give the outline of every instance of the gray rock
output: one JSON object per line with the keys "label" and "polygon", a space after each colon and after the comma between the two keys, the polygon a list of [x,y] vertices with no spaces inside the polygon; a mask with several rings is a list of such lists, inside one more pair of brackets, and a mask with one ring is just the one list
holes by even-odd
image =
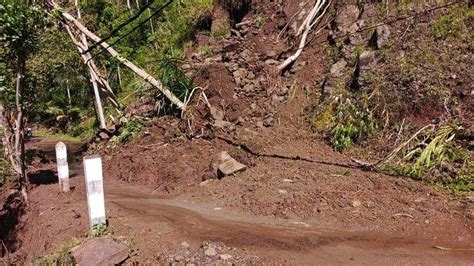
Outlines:
{"label": "gray rock", "polygon": [[221,254],[220,257],[222,260],[228,260],[232,258],[232,255],[228,254]]}
{"label": "gray rock", "polygon": [[249,83],[245,85],[243,89],[245,90],[243,91],[249,92],[254,90],[255,86],[254,84],[250,83]]}
{"label": "gray rock", "polygon": [[100,134],[98,135],[101,140],[108,140],[110,138],[108,134],[107,133],[102,131],[103,132],[98,133]]}
{"label": "gray rock", "polygon": [[211,107],[210,109],[211,115],[214,120],[223,120],[224,118],[224,112],[214,107]]}
{"label": "gray rock", "polygon": [[129,252],[128,248],[126,245],[118,243],[108,237],[104,237],[100,238],[94,238],[79,246],[75,248],[71,251],[71,256],[74,258],[76,265],[113,265],[120,264],[128,258]]}
{"label": "gray rock", "polygon": [[211,257],[213,257],[217,255],[217,250],[216,252],[215,248],[211,247],[208,247],[204,252],[205,255]]}
{"label": "gray rock", "polygon": [[273,59],[267,59],[266,61],[265,59],[265,64],[270,65],[275,65],[279,63],[279,62]]}
{"label": "gray rock", "polygon": [[217,154],[217,161],[218,159],[219,163],[223,163],[229,160],[234,159],[227,153],[229,152],[223,151],[222,151]]}
{"label": "gray rock", "polygon": [[271,117],[269,117],[265,119],[263,123],[263,124],[265,127],[269,127],[272,126],[273,122],[274,119]]}
{"label": "gray rock", "polygon": [[359,66],[361,70],[366,70],[370,68],[369,65],[376,60],[376,55],[375,51],[363,51],[359,58]]}
{"label": "gray rock", "polygon": [[340,60],[334,64],[333,65],[330,70],[330,74],[335,77],[340,77],[344,75],[344,73],[343,71],[347,65],[347,62],[343,59]]}
{"label": "gray rock", "polygon": [[180,262],[180,261],[184,260],[184,257],[180,255],[176,255],[174,258],[174,259],[176,262]]}
{"label": "gray rock", "polygon": [[226,128],[230,128],[234,125],[230,122],[221,120],[217,120],[213,122],[215,127],[224,129]]}
{"label": "gray rock", "polygon": [[247,166],[243,164],[232,158],[220,164],[218,168],[218,175],[221,177],[231,175],[235,173],[243,171],[247,169]]}
{"label": "gray rock", "polygon": [[284,97],[283,96],[279,96],[275,94],[273,96],[272,94],[271,101],[272,99],[272,104],[277,105],[283,101],[284,99]]}
{"label": "gray rock", "polygon": [[340,32],[345,33],[350,32],[350,31],[354,24],[357,26],[357,22],[360,12],[357,6],[355,5],[345,5],[345,6],[340,9],[342,10],[338,10],[338,13],[335,21],[336,21],[337,28]]}
{"label": "gray rock", "polygon": [[332,94],[333,90],[334,92],[334,87],[327,85],[326,84],[323,88],[323,94],[329,95]]}
{"label": "gray rock", "polygon": [[377,26],[375,33],[374,31],[374,35],[372,38],[376,41],[372,41],[375,43],[377,49],[379,49],[383,48],[386,44],[390,36],[390,30],[388,26],[386,25],[379,25],[381,26]]}

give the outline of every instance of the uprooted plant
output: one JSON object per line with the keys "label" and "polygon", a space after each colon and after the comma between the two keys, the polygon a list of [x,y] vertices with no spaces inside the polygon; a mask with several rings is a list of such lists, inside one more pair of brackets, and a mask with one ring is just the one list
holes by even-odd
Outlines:
{"label": "uprooted plant", "polygon": [[474,183],[473,168],[469,153],[464,150],[455,143],[455,139],[461,127],[456,125],[449,125],[437,127],[431,124],[424,127],[395,149],[383,160],[375,165],[380,170],[411,177],[415,179],[422,179],[429,174],[433,174],[435,182],[453,188],[457,191],[472,191]]}

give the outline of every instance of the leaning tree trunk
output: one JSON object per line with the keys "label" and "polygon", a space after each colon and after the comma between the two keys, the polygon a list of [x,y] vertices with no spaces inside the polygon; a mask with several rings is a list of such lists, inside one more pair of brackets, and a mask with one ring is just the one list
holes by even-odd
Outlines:
{"label": "leaning tree trunk", "polygon": [[[166,87],[158,80],[142,69],[137,66],[133,63],[123,57],[114,49],[108,44],[100,39],[101,38],[90,31],[82,24],[70,14],[61,10],[61,14],[63,18],[73,24],[76,28],[78,30],[83,33],[89,38],[95,42],[100,44],[101,47],[107,51],[110,55],[118,60],[122,64],[126,66],[136,74],[142,78],[151,85],[159,90],[171,103],[175,105],[180,109],[185,109],[185,104],[177,97]],[[60,10],[58,5],[54,1],[50,1],[53,7]]]}
{"label": "leaning tree trunk", "polygon": [[[95,102],[99,124],[100,129],[106,129],[106,124],[104,115],[103,108],[100,96],[98,84],[97,80],[94,74],[94,71],[90,65],[89,68],[91,78],[91,82],[93,86],[93,90],[95,99]],[[83,45],[86,50],[88,46],[87,40],[85,34],[81,34],[81,40]],[[77,14],[79,19],[81,18],[81,13],[78,4],[79,0],[75,0],[75,5],[77,10]],[[83,56],[86,63],[87,63],[91,60],[91,56],[90,53],[89,53],[81,55]]]}

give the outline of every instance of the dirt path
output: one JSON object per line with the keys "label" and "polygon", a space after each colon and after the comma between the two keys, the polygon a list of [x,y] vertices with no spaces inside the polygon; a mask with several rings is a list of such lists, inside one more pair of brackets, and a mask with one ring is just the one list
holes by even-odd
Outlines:
{"label": "dirt path", "polygon": [[[385,230],[378,230],[374,227],[366,229],[352,229],[340,226],[320,223],[316,220],[295,218],[286,219],[252,215],[251,213],[224,208],[216,208],[214,204],[203,203],[184,197],[165,197],[156,195],[151,188],[125,183],[106,177],[105,184],[107,214],[112,234],[117,238],[128,243],[133,251],[130,260],[145,263],[158,263],[181,261],[203,264],[215,263],[223,259],[220,255],[230,255],[230,258],[223,257],[229,262],[242,263],[299,264],[345,264],[349,263],[362,264],[380,263],[387,264],[449,264],[468,265],[474,261],[473,241],[472,232],[457,226],[458,220],[454,218],[445,218],[453,223],[454,227],[443,227],[437,233],[424,228],[419,234],[408,236],[402,231],[389,232]],[[71,148],[71,167],[73,192],[65,195],[58,193],[58,186],[56,182],[40,183],[31,192],[31,210],[27,215],[26,222],[19,235],[22,248],[17,253],[17,257],[27,260],[33,257],[53,253],[74,237],[82,238],[87,231],[88,225],[82,168],[78,156],[80,146],[68,144]],[[50,154],[56,141],[40,139],[30,144],[30,148],[42,149],[45,154]],[[445,251],[432,247],[441,246],[467,250],[457,250]],[[441,238],[445,235],[456,235],[455,240]],[[206,254],[210,247],[216,250],[216,255]],[[441,239],[436,239],[433,234],[439,235]]]}
{"label": "dirt path", "polygon": [[427,264],[469,264],[474,258],[474,254],[467,252],[442,252],[432,247],[440,243],[421,239],[402,238],[392,235],[387,235],[375,232],[358,231],[348,231],[341,228],[320,228],[303,222],[262,219],[251,217],[246,217],[239,213],[214,211],[205,208],[171,200],[158,199],[148,194],[129,188],[118,186],[110,186],[108,193],[108,203],[120,210],[123,215],[133,217],[142,221],[141,226],[163,223],[171,227],[180,237],[193,241],[212,241],[223,242],[229,246],[251,249],[253,254],[263,257],[271,257],[292,258],[294,262],[303,263],[321,263],[342,264],[352,262],[367,264],[371,263],[416,264],[420,263]]}

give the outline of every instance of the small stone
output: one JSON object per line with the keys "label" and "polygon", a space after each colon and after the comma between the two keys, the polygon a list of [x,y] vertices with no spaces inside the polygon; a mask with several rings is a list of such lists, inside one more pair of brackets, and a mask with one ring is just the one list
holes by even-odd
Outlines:
{"label": "small stone", "polygon": [[360,207],[362,204],[362,202],[358,200],[354,200],[351,202],[351,206],[355,208]]}
{"label": "small stone", "polygon": [[273,59],[267,59],[266,61],[265,59],[265,64],[270,65],[275,65],[279,63],[279,62]]}
{"label": "small stone", "polygon": [[286,190],[280,189],[277,191],[282,194],[286,194],[288,192]]}
{"label": "small stone", "polygon": [[365,70],[368,69],[370,64],[375,61],[375,57],[376,53],[373,51],[363,51],[359,58],[359,66],[361,70]]}
{"label": "small stone", "polygon": [[283,179],[283,182],[287,182],[290,183],[294,181],[290,179],[289,179]]}
{"label": "small stone", "polygon": [[230,122],[229,122],[221,120],[217,120],[214,122],[214,126],[218,128],[222,128],[223,129],[232,127],[234,125]]}
{"label": "small stone", "polygon": [[212,257],[217,255],[217,254],[216,250],[212,247],[208,247],[205,251],[204,254],[207,256]]}
{"label": "small stone", "polygon": [[184,258],[184,257],[180,255],[176,255],[174,258],[175,261],[178,262],[182,261]]}
{"label": "small stone", "polygon": [[245,85],[243,89],[247,92],[253,91],[255,87],[254,84],[250,83],[249,83]]}
{"label": "small stone", "polygon": [[284,97],[283,96],[279,96],[275,94],[273,95],[272,95],[271,99],[273,104],[276,105],[280,103],[284,100]]}
{"label": "small stone", "polygon": [[214,107],[211,107],[210,109],[211,115],[214,120],[223,120],[224,118],[224,112]]}
{"label": "small stone", "polygon": [[98,133],[100,134],[98,135],[101,140],[108,140],[110,138],[108,134],[107,133],[102,131],[103,132]]}
{"label": "small stone", "polygon": [[189,243],[188,243],[185,241],[184,240],[181,244],[181,246],[185,248],[189,248],[190,247]]}
{"label": "small stone", "polygon": [[222,260],[227,260],[232,258],[232,255],[228,254],[221,254],[220,257]]}
{"label": "small stone", "polygon": [[390,30],[388,26],[386,25],[381,25],[377,27],[375,32],[374,32],[376,40],[376,48],[380,49],[383,48],[386,44],[390,36]]}
{"label": "small stone", "polygon": [[333,90],[334,92],[334,87],[326,85],[323,87],[323,94],[328,95],[332,94]]}
{"label": "small stone", "polygon": [[265,127],[269,127],[272,126],[273,120],[273,118],[271,117],[267,118],[266,118],[263,123],[263,124]]}

